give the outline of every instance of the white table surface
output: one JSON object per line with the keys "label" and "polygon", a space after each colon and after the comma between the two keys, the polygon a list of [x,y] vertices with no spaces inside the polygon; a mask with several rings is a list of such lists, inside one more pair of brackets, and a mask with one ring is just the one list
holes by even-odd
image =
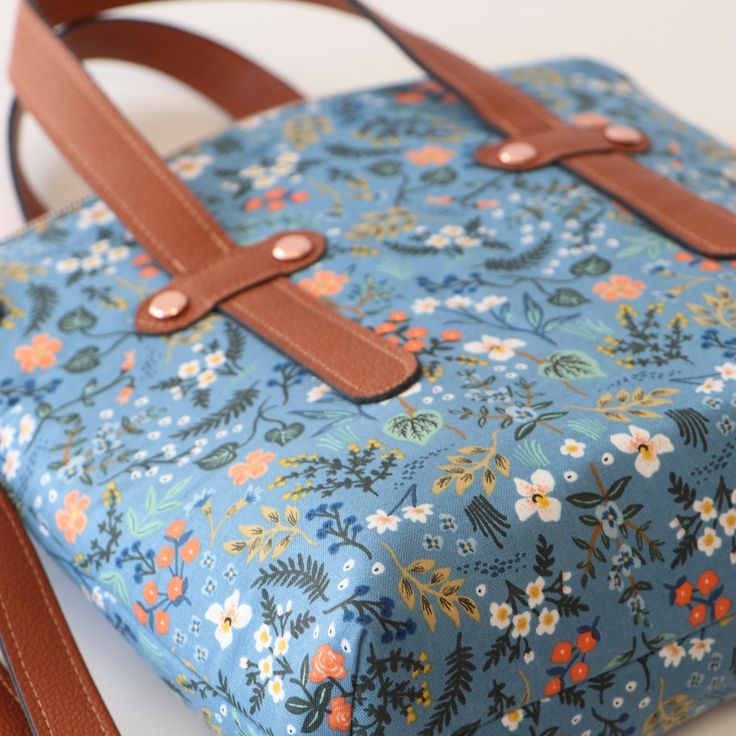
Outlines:
{"label": "white table surface", "polygon": [[[659,101],[726,141],[736,145],[736,2],[732,0],[608,0],[525,0],[515,3],[492,0],[372,0],[373,7],[488,66],[503,66],[559,56],[588,56],[606,61],[629,73]],[[143,6],[133,14],[173,19],[201,32],[210,32],[263,61],[313,97],[416,76],[416,70],[369,25],[324,9],[269,2],[234,3],[211,0],[197,3],[163,3],[155,8]],[[54,563],[43,560],[85,658],[123,736],[204,736],[208,729],[154,675]],[[195,94],[161,76],[124,65],[97,62],[92,72],[106,83],[114,99],[161,150],[170,150],[215,131],[226,123],[221,114]],[[59,206],[87,191],[31,125],[23,147],[34,181],[52,205]],[[679,736],[732,736],[736,725],[736,702],[718,708],[677,732]],[[4,147],[0,154],[0,237],[23,224],[14,202]],[[6,68],[16,0],[0,0],[0,68]],[[12,91],[4,77],[0,79],[0,114],[6,110]]]}

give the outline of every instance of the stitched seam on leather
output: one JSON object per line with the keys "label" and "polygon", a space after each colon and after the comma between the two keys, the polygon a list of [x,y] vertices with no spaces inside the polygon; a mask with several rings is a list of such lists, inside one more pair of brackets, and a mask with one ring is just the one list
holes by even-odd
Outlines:
{"label": "stitched seam on leather", "polygon": [[16,703],[22,707],[22,705],[17,693],[6,681],[6,680],[0,677],[0,683],[5,691],[9,693],[9,694]]}
{"label": "stitched seam on leather", "polygon": [[[712,248],[719,252],[727,252],[725,248],[706,240],[700,235],[694,232],[683,223],[674,220],[662,209],[644,203],[640,204],[636,203],[635,193],[618,181],[596,171],[595,167],[580,161],[576,161],[575,166],[585,171],[594,179],[605,183],[609,186],[612,193],[619,193],[624,196],[632,208],[650,216],[656,221],[663,220],[669,224],[675,234],[682,233],[689,237],[696,245]],[[728,211],[709,202],[691,191],[673,184],[669,180],[642,166],[648,173],[667,184],[675,187],[680,191],[693,198],[699,207],[708,211],[709,215],[713,215],[731,227],[736,226],[736,216]]]}
{"label": "stitched seam on leather", "polygon": [[[82,94],[102,115],[123,138],[132,146],[133,150],[144,164],[184,208],[198,227],[208,236],[213,244],[224,253],[232,251],[231,246],[215,231],[186,199],[178,189],[158,167],[163,164],[161,160],[152,156],[136,139],[108,108],[105,103],[99,100],[95,90],[91,90],[76,77],[78,70],[75,65],[70,64],[69,58],[65,53],[60,55],[58,68]],[[31,32],[37,35],[37,39],[44,48],[53,52],[55,50],[50,39],[44,33],[38,34],[38,27],[30,23]],[[171,258],[174,258],[164,247],[163,251]]]}
{"label": "stitched seam on leather", "polygon": [[14,631],[9,614],[1,597],[0,599],[0,607],[14,646],[17,653],[17,661],[19,662],[26,679],[30,687],[38,707],[44,720],[50,735],[54,735],[47,715],[39,696],[28,672],[21,654],[21,650]]}
{"label": "stitched seam on leather", "polygon": [[[500,82],[503,90],[537,118],[555,127],[564,126],[564,121],[546,110],[520,90],[480,68],[476,67],[480,73],[488,74],[496,83]],[[469,90],[464,87],[463,78],[455,76],[454,72],[444,69],[436,74],[442,79],[446,79],[463,96],[470,100],[475,100],[477,105],[484,107],[487,103],[487,98],[482,93],[478,93],[473,89]],[[481,114],[482,119],[493,126],[502,124],[519,135],[523,132],[518,126],[497,110],[493,110],[491,114]],[[436,72],[434,66],[426,65],[432,74]],[[426,41],[428,45],[433,46],[432,42]],[[407,36],[413,36],[413,34],[406,33]],[[425,40],[414,36],[420,41]],[[378,17],[374,16],[377,20],[382,21]]]}
{"label": "stitched seam on leather", "polygon": [[274,335],[278,337],[282,342],[293,349],[295,355],[299,355],[314,365],[319,366],[324,373],[330,376],[334,379],[336,384],[346,386],[361,394],[369,390],[367,387],[358,385],[323,361],[308,350],[295,342],[279,330],[271,325],[256,314],[236,301],[233,305],[235,311],[240,312],[244,317],[248,318],[257,325],[263,326],[265,336]]}
{"label": "stitched seam on leather", "polygon": [[[67,656],[70,665],[75,674],[86,699],[101,729],[100,734],[108,733],[100,714],[97,704],[90,696],[87,683],[81,673],[64,634],[55,616],[50,616],[51,620]],[[28,550],[24,532],[17,517],[5,507],[3,507],[6,516],[9,520],[11,528],[17,538],[19,545],[39,587],[40,592],[47,609],[51,610],[52,606],[45,589],[45,584],[38,571],[37,567]],[[20,649],[13,633],[12,625],[6,611],[7,623],[20,654]],[[24,664],[23,667],[24,671],[35,694],[35,690]],[[43,712],[43,707],[38,699],[39,706]],[[5,608],[0,600],[0,604]]]}
{"label": "stitched seam on leather", "polygon": [[[266,336],[270,333],[277,336],[287,345],[294,349],[294,352],[307,358],[315,365],[319,366],[324,373],[333,377],[339,383],[347,386],[354,390],[362,393],[369,391],[385,389],[383,384],[370,384],[366,386],[360,386],[323,361],[306,348],[295,342],[281,331],[271,325],[264,319],[237,301],[234,301],[229,307],[263,327]],[[402,367],[409,368],[409,362],[385,349],[380,343],[368,340],[362,333],[362,328],[356,323],[356,330],[353,334],[368,345],[384,353],[393,360],[400,363]],[[334,320],[328,312],[324,313],[315,309],[308,301],[304,301],[305,305],[312,311],[333,322],[342,330],[348,329],[348,326]],[[276,280],[275,286],[283,290],[283,285]],[[290,296],[295,293],[289,291]]]}
{"label": "stitched seam on leather", "polygon": [[319,310],[315,305],[313,299],[304,293],[301,287],[292,288],[286,284],[292,284],[285,280],[275,280],[275,286],[304,304],[307,308],[344,330],[348,330],[366,344],[374,347],[394,361],[399,363],[403,367],[410,367],[412,360],[411,356],[403,351],[388,348],[383,339],[374,335],[357,323],[338,315],[329,309]]}
{"label": "stitched seam on leather", "polygon": [[[123,200],[119,200],[113,188],[102,179],[97,187],[105,194],[100,199],[116,202],[117,207],[127,213],[126,217],[130,219],[143,234],[147,241],[161,250],[170,259],[170,263],[180,271],[184,271],[184,266],[150,231],[144,223],[139,219],[135,213]],[[79,156],[82,152],[70,141],[65,141],[65,145]],[[32,103],[36,99],[35,94],[24,91],[24,98]],[[53,216],[59,213],[52,213]]]}

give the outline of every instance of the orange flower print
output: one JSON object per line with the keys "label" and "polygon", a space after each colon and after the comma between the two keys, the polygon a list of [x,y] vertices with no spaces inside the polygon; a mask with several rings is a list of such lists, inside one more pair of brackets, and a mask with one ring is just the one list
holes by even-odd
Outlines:
{"label": "orange flower print", "polygon": [[551,697],[557,694],[562,690],[563,682],[560,677],[554,677],[545,685],[544,692],[547,697]]}
{"label": "orange flower print", "polygon": [[268,469],[268,464],[276,457],[273,452],[258,449],[251,452],[242,463],[238,463],[231,466],[228,471],[228,476],[233,481],[234,485],[243,485],[247,480],[257,478],[265,474]]}
{"label": "orange flower print", "polygon": [[157,584],[153,581],[148,581],[144,587],[143,595],[145,602],[149,605],[154,605],[158,599],[159,594]]}
{"label": "orange flower print", "polygon": [[315,654],[312,658],[308,679],[314,683],[319,683],[331,678],[338,680],[344,678],[347,674],[347,670],[344,663],[344,657],[342,653],[333,649],[326,643],[320,646]]}
{"label": "orange flower print", "polygon": [[688,605],[691,601],[693,590],[693,585],[689,581],[685,580],[673,591],[674,597],[673,601],[675,605],[682,607]]}
{"label": "orange flower print", "polygon": [[136,351],[126,351],[124,355],[124,360],[120,370],[123,372],[127,372],[132,370],[135,366]]}
{"label": "orange flower print", "polygon": [[255,197],[248,200],[244,203],[243,208],[247,211],[255,211],[264,208],[268,211],[272,212],[276,212],[282,209],[287,205],[288,201],[299,204],[310,200],[310,193],[305,190],[300,190],[289,193],[284,187],[276,187],[265,192],[262,197]]}
{"label": "orange flower print", "polygon": [[172,522],[167,526],[166,531],[166,536],[174,540],[178,540],[182,535],[185,529],[185,523],[183,519],[179,519]]}
{"label": "orange flower print", "polygon": [[447,164],[455,155],[455,151],[437,146],[425,146],[419,149],[414,149],[406,152],[405,157],[412,163],[418,166],[441,165]]}
{"label": "orange flower print", "polygon": [[603,281],[594,285],[593,292],[600,296],[605,301],[613,301],[621,299],[631,300],[639,298],[647,285],[642,281],[633,279],[625,275],[611,275],[607,281]]}
{"label": "orange flower print", "polygon": [[163,635],[167,633],[169,629],[169,614],[165,611],[159,610],[155,612],[154,620],[155,624],[155,629],[158,634]]}
{"label": "orange flower print", "polygon": [[170,546],[165,546],[161,548],[156,557],[156,563],[158,567],[163,568],[170,566],[173,561],[174,557],[174,549]]}
{"label": "orange flower print", "polygon": [[78,490],[75,489],[66,494],[64,501],[64,508],[56,510],[55,519],[58,530],[64,533],[66,541],[71,544],[74,543],[76,536],[82,533],[86,527],[87,523],[87,516],[85,512],[90,505],[91,501],[90,497],[85,495],[80,495]]}
{"label": "orange flower print", "polygon": [[338,274],[331,270],[318,270],[313,276],[302,279],[298,285],[314,297],[319,298],[325,296],[333,296],[340,293],[349,280],[349,276],[344,274]]}
{"label": "orange flower print", "polygon": [[37,369],[44,370],[53,367],[56,363],[56,355],[62,348],[62,342],[57,338],[53,338],[47,333],[41,333],[33,338],[30,344],[26,345],[21,345],[16,348],[14,354],[15,359],[20,363],[20,367],[23,372],[31,372]]}
{"label": "orange flower print", "polygon": [[148,614],[146,610],[137,602],[133,605],[133,612],[135,617],[141,625],[146,625],[148,621]]}
{"label": "orange flower print", "polygon": [[120,391],[118,396],[116,400],[118,404],[123,405],[127,403],[135,390],[130,386],[124,386]]}
{"label": "orange flower print", "polygon": [[730,610],[731,606],[731,602],[729,598],[722,596],[715,601],[714,606],[714,617],[717,622],[726,616]]}
{"label": "orange flower print", "polygon": [[186,563],[191,563],[199,554],[201,546],[199,541],[196,537],[192,537],[181,547],[181,559]]}
{"label": "orange flower print", "polygon": [[352,722],[352,706],[343,696],[337,696],[332,698],[329,708],[329,714],[327,720],[327,724],[331,729],[346,732],[350,730]]}

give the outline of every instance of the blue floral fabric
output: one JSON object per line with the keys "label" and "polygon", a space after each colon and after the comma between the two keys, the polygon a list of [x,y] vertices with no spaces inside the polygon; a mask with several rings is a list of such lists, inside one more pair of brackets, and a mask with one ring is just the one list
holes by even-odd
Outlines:
{"label": "blue floral fabric", "polygon": [[[418,356],[423,376],[404,395],[373,405],[355,406],[222,314],[214,313],[187,330],[166,338],[137,336],[132,325],[136,305],[168,279],[100,200],[91,199],[32,225],[3,243],[0,253],[0,479],[30,529],[118,629],[218,734],[352,733],[361,736],[660,734],[679,724],[736,690],[736,471],[736,300],[733,265],[689,253],[584,182],[557,166],[519,174],[491,171],[473,163],[474,149],[496,139],[454,95],[430,81],[282,108],[247,121],[172,158],[171,165],[243,246],[286,228],[309,228],[326,233],[327,257],[293,278],[304,290]],[[578,59],[509,71],[505,76],[561,115],[583,126],[612,120],[641,127],[654,142],[640,162],[719,205],[736,211],[736,159],[731,151],[658,107],[617,71]]]}

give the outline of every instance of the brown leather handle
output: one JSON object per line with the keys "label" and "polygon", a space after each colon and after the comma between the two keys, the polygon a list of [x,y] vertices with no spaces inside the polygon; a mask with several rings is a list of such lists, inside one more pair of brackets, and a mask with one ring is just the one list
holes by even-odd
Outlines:
{"label": "brown leather handle", "polygon": [[[204,95],[236,119],[248,116],[270,108],[302,100],[302,95],[287,83],[246,57],[208,39],[178,28],[148,21],[93,19],[68,26],[60,36],[80,60],[97,59],[111,59],[133,63],[155,69],[181,81]],[[15,188],[21,209],[27,220],[40,216],[48,209],[34,192],[24,172],[19,151],[20,127],[23,111],[21,106],[14,101],[9,115],[8,132],[9,159]]]}
{"label": "brown leather handle", "polygon": [[119,733],[101,698],[81,657],[35,551],[5,490],[0,488],[0,579],[0,642],[13,679],[0,671],[0,733],[39,736],[115,736]]}

